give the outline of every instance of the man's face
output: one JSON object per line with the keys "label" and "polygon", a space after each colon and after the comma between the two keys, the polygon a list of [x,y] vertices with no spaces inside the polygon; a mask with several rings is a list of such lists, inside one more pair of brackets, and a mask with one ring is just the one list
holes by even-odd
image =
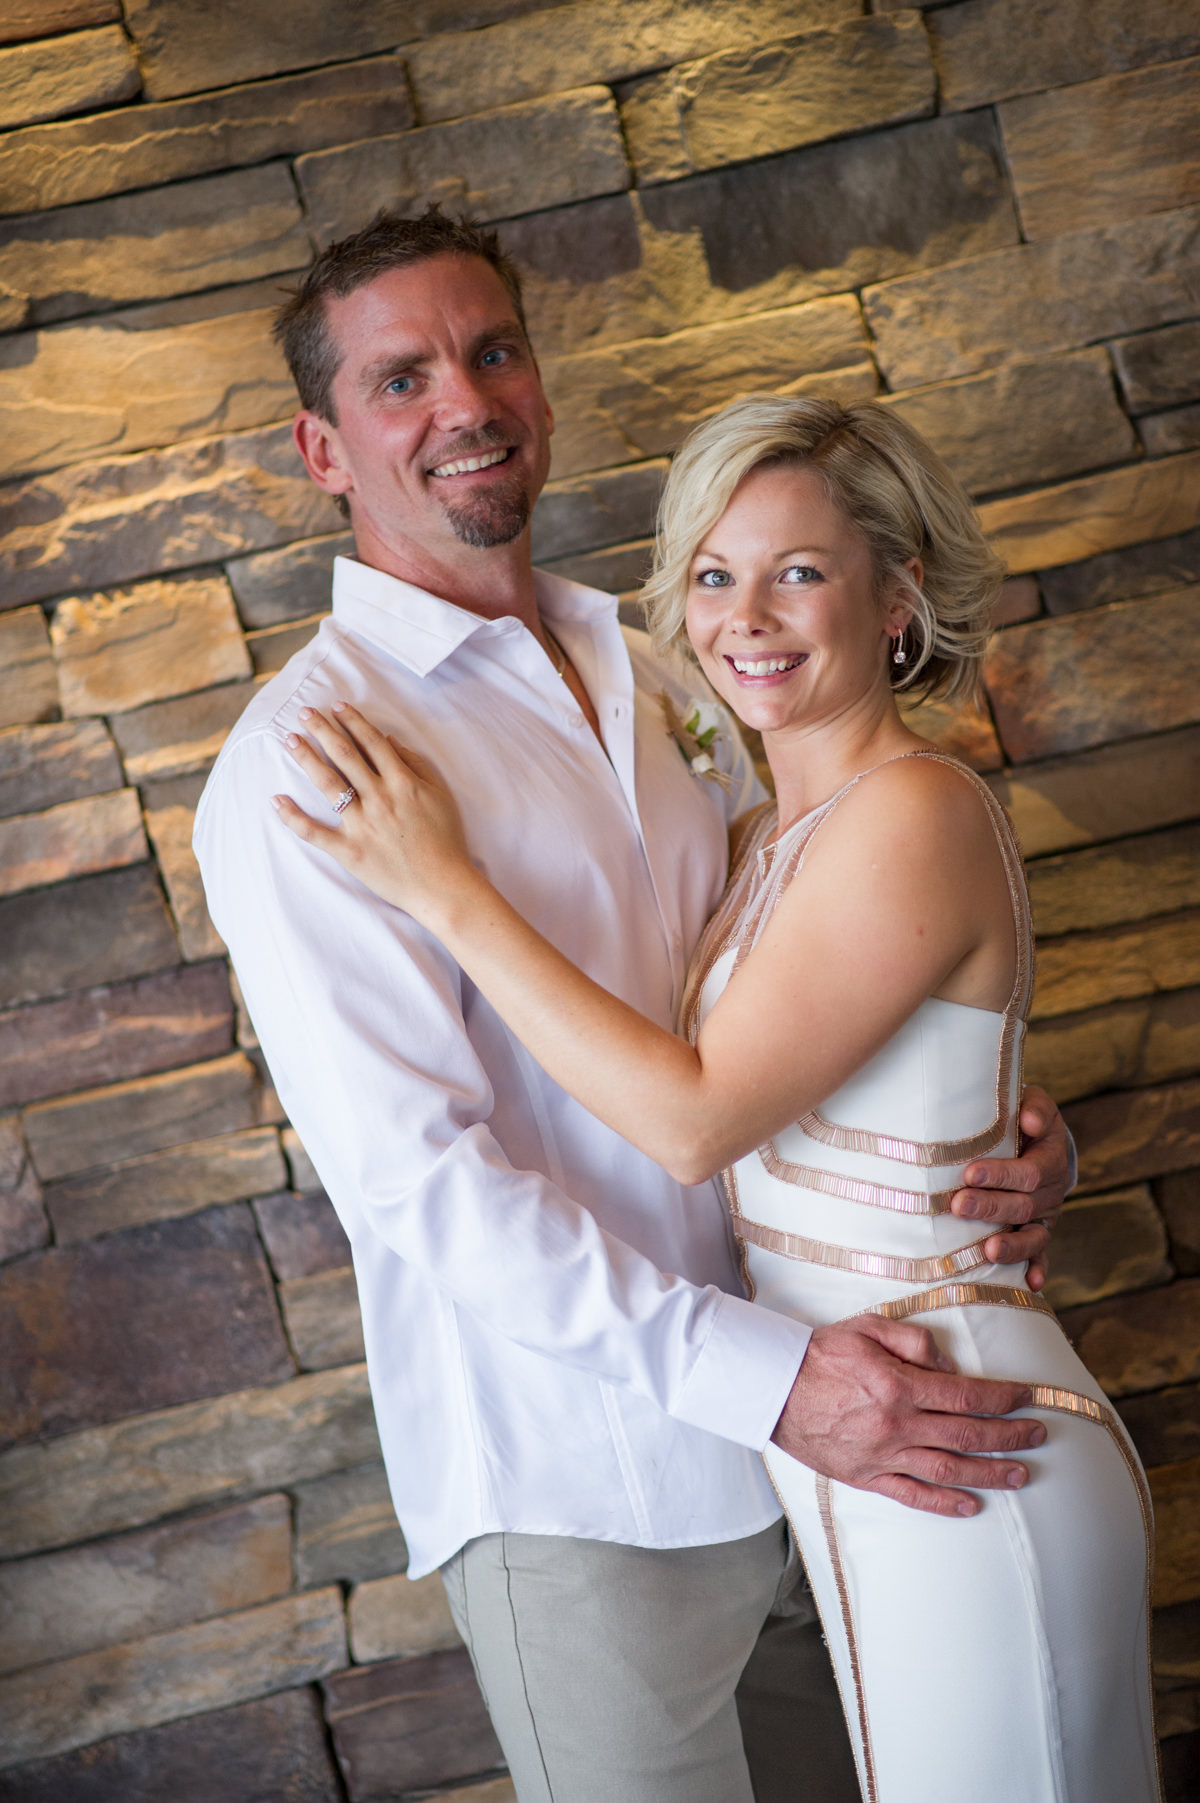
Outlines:
{"label": "man's face", "polygon": [[[533,355],[503,284],[491,265],[473,256],[440,255],[409,267],[389,271],[344,297],[326,298],[326,322],[342,353],[331,391],[337,426],[306,416],[323,436],[329,459],[325,488],[349,496],[361,556],[376,562],[370,548],[387,548],[407,564],[416,559],[415,579],[432,567],[461,561],[463,547],[479,551],[514,541],[524,530],[549,468],[552,422]],[[297,437],[310,468],[317,475],[300,426]]]}

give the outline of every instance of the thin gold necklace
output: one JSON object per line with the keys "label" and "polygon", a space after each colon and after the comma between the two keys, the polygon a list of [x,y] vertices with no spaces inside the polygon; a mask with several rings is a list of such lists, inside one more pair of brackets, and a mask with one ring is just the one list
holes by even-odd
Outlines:
{"label": "thin gold necklace", "polygon": [[561,680],[564,676],[566,664],[566,654],[543,620],[542,625],[543,632],[556,654],[555,665],[556,674]]}

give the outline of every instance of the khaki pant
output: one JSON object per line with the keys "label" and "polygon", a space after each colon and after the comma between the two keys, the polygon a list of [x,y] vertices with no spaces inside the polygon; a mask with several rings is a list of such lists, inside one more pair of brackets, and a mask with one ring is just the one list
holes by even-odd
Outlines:
{"label": "khaki pant", "polygon": [[451,1609],[470,1654],[521,1803],[857,1803],[859,1792],[830,1665],[781,1522],[753,1537],[717,1545],[664,1551],[552,1536],[494,1533],[471,1542],[441,1568]]}

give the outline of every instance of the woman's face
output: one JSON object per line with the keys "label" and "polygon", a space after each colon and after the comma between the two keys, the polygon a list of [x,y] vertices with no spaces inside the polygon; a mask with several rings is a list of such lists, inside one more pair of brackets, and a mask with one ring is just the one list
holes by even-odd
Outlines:
{"label": "woman's face", "polygon": [[888,605],[876,595],[868,541],[832,501],[821,478],[809,468],[784,465],[756,469],[739,486],[725,512],[699,545],[690,569],[686,622],[689,638],[711,684],[744,722],[764,733],[815,726],[888,695],[887,660],[895,634],[912,613],[897,597]]}

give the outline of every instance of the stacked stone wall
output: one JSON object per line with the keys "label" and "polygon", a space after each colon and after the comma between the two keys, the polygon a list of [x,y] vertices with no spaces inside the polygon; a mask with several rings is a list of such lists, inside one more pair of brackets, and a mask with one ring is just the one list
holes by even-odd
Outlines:
{"label": "stacked stone wall", "polygon": [[1200,7],[1195,0],[970,0],[907,7],[880,0],[459,0],[0,0],[0,1557],[0,1798],[30,1803],[369,1803],[445,1790],[464,1803],[512,1797],[435,1579],[410,1586],[378,1459],[348,1249],[305,1155],[280,1110],[204,903],[188,841],[195,801],[223,737],[260,682],[315,630],[344,523],[303,474],[288,437],[292,390],[268,330],[283,279],[378,206],[441,201],[492,221],[528,273],[531,322],[558,420],[552,482],[536,513],[537,556],[546,567],[629,594],[643,573],[665,459],[691,424],[747,389],[883,398],[934,440],[972,491],[1011,572],[979,710],[922,709],[923,730],[970,758],[1013,811],[1029,859],[1041,959],[1028,1071],[1061,1099],[1081,1146],[1082,1183],[1058,1237],[1053,1293],[1070,1331],[1138,1439],[1158,1503],[1157,1682],[1171,1797],[1200,1797],[1200,385]]}

